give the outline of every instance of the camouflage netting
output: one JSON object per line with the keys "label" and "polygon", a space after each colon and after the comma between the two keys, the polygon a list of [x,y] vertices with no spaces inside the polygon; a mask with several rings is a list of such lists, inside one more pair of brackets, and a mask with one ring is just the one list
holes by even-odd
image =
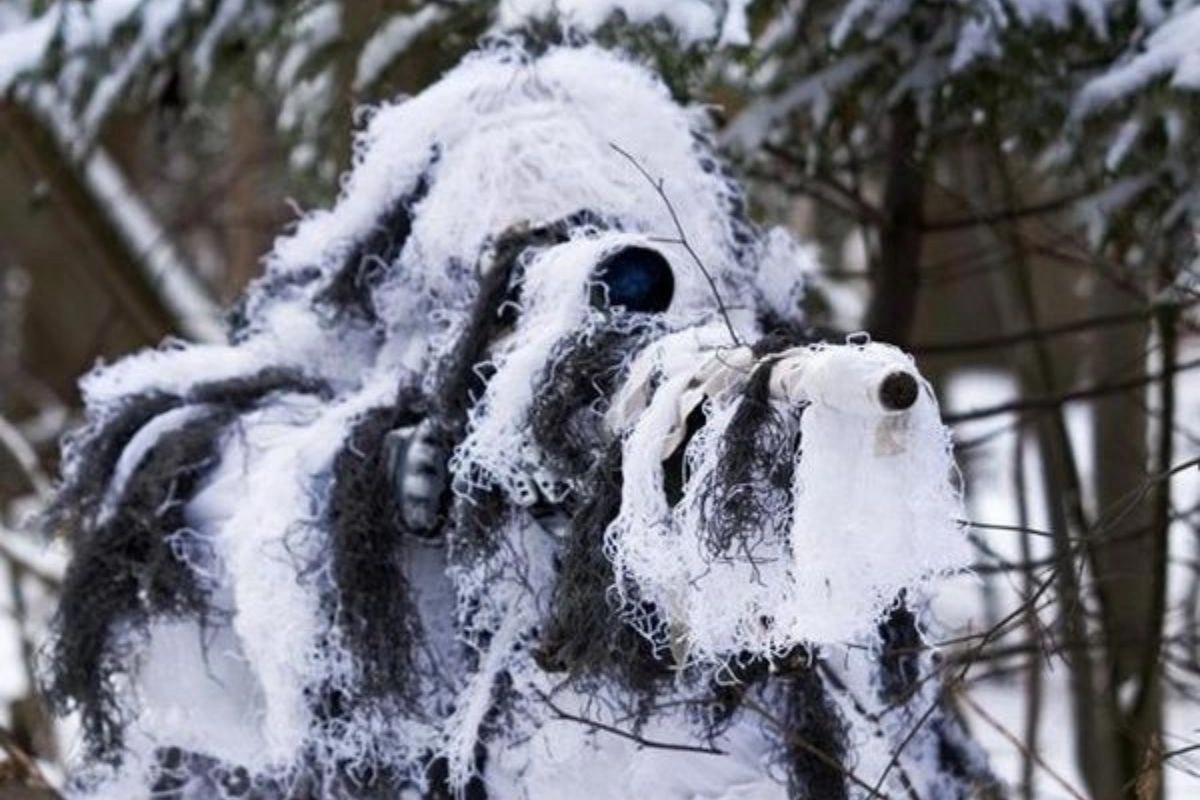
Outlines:
{"label": "camouflage netting", "polygon": [[334,208],[309,215],[266,258],[266,270],[239,305],[229,345],[169,345],[96,370],[84,380],[88,425],[68,443],[63,483],[51,520],[76,548],[48,657],[47,691],[59,710],[81,712],[86,749],[72,781],[78,797],[760,798],[865,796],[875,783],[889,796],[962,797],[992,785],[985,765],[948,712],[927,713],[941,685],[920,624],[929,581],[967,560],[948,442],[931,392],[903,353],[879,344],[812,342],[794,305],[815,265],[809,251],[746,220],[742,195],[711,149],[705,112],[678,106],[644,67],[590,45],[547,47],[534,56],[512,41],[493,41],[416,98],[377,110],[357,142],[356,163]]}

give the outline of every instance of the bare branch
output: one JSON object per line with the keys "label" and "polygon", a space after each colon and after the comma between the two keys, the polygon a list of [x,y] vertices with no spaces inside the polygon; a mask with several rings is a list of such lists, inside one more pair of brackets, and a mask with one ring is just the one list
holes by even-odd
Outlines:
{"label": "bare branch", "polygon": [[[1069,402],[1100,397],[1123,392],[1162,381],[1164,377],[1164,372],[1149,373],[1125,380],[1102,383],[1050,396],[1020,399],[958,413],[945,414],[942,419],[948,424],[955,424],[1010,413],[1025,413],[1033,411],[1056,409]],[[1172,371],[1176,373],[1200,367],[1200,358],[1178,363]]]}
{"label": "bare branch", "polygon": [[635,157],[614,143],[610,142],[610,147],[630,162],[651,185],[664,203],[671,217],[679,238],[677,243],[684,247],[707,282],[717,304],[719,312],[734,344],[738,346],[742,344],[732,324],[725,304],[713,277],[687,239],[684,229],[675,209],[664,189],[664,178],[654,179]]}
{"label": "bare branch", "polygon": [[51,490],[50,482],[40,467],[39,460],[33,448],[25,439],[17,427],[0,413],[0,445],[9,452],[35,493],[42,498],[48,497]]}
{"label": "bare branch", "polygon": [[634,742],[647,748],[717,755],[727,755],[724,751],[714,748],[675,743],[669,743],[646,739],[628,731],[594,720],[566,712],[559,707],[544,693],[538,692],[539,696],[554,713],[558,719],[579,723],[600,731],[606,732]]}
{"label": "bare branch", "polygon": [[1028,749],[1016,736],[1000,723],[970,697],[968,693],[961,693],[964,702],[972,708],[981,718],[998,732],[1024,755],[1035,763],[1073,798],[1077,800],[1088,800],[1085,796],[1075,788],[1053,769],[1035,752]]}
{"label": "bare branch", "polygon": [[[1163,305],[1152,305],[1144,309],[1133,312],[1095,316],[1055,326],[972,340],[915,345],[911,349],[915,354],[925,356],[958,354],[1006,348],[1027,342],[1086,332],[1108,326],[1144,322],[1159,312]],[[1183,309],[1197,305],[1199,301],[1193,300],[1185,303],[1165,305],[1170,308]]]}
{"label": "bare branch", "polygon": [[924,227],[925,232],[946,232],[975,227],[990,226],[1005,222],[1012,222],[1026,217],[1043,215],[1067,209],[1086,195],[1083,191],[1024,206],[1008,208],[996,211],[970,213],[961,217],[929,221],[925,222]]}

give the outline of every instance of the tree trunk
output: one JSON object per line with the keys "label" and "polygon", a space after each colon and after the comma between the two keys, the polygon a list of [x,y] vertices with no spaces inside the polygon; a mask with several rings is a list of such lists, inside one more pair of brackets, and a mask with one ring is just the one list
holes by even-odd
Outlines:
{"label": "tree trunk", "polygon": [[250,92],[241,92],[234,98],[231,113],[231,146],[234,168],[239,172],[230,176],[229,202],[233,218],[228,228],[226,273],[223,277],[222,295],[226,301],[233,300],[258,273],[260,259],[270,246],[273,233],[264,226],[264,219],[269,216],[262,199],[262,185],[270,180],[269,170],[273,165],[268,156],[268,127],[261,105]]}
{"label": "tree trunk", "polygon": [[359,57],[364,44],[377,29],[383,17],[384,5],[383,0],[341,0],[341,34],[335,59],[335,76],[334,107],[331,114],[333,129],[333,141],[336,148],[336,165],[339,176],[352,166],[353,150],[353,136],[355,129],[355,111],[362,99],[355,84]]}
{"label": "tree trunk", "polygon": [[[1106,695],[1117,722],[1110,734],[1114,738],[1122,781],[1107,797],[1136,797],[1140,800],[1161,797],[1161,781],[1154,788],[1153,777],[1161,768],[1152,764],[1161,736],[1161,689],[1159,664],[1162,615],[1165,599],[1165,533],[1168,513],[1159,509],[1168,481],[1162,481],[1151,490],[1155,502],[1145,501],[1145,482],[1150,470],[1149,439],[1151,432],[1144,389],[1099,398],[1094,402],[1095,494],[1100,517],[1088,540],[1106,646]],[[1096,367],[1097,379],[1144,377],[1151,330],[1145,325],[1112,326],[1098,331],[1094,350],[1104,358]],[[1143,309],[1146,301],[1102,278],[1093,291],[1092,310],[1099,315]],[[1166,357],[1173,361],[1173,340],[1161,343]],[[1167,447],[1158,446],[1169,454],[1170,420],[1159,423],[1166,432]]]}
{"label": "tree trunk", "polygon": [[920,122],[912,99],[904,99],[889,114],[890,134],[887,172],[882,209],[884,216],[879,235],[879,256],[872,265],[873,290],[865,321],[866,327],[874,338],[903,347],[908,346],[917,309],[922,243],[923,206],[925,190],[924,159],[920,151]]}
{"label": "tree trunk", "polygon": [[70,159],[66,157],[54,136],[35,115],[16,103],[0,101],[0,129],[27,168],[45,182],[49,199],[66,223],[63,233],[77,242],[80,250],[102,265],[99,276],[125,317],[148,342],[158,341],[167,332],[183,333],[174,314],[167,308],[156,288],[150,285],[139,265],[139,255],[130,248],[87,187]]}

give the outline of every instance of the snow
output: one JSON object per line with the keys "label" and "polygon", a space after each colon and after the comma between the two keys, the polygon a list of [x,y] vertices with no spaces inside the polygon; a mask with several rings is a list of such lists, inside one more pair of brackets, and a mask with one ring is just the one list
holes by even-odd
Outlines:
{"label": "snow", "polygon": [[0,6],[0,33],[26,23],[29,15],[29,9],[27,0],[13,0],[13,2]]}
{"label": "snow", "polygon": [[1046,23],[1057,29],[1066,29],[1071,22],[1073,14],[1080,14],[1091,28],[1094,35],[1102,40],[1107,40],[1109,31],[1108,17],[1111,12],[1119,8],[1116,0],[1018,0],[1012,4],[1017,19],[1027,27],[1040,23]]}
{"label": "snow", "polygon": [[202,83],[210,77],[213,70],[215,53],[222,39],[233,29],[240,18],[249,13],[246,8],[247,0],[221,0],[210,22],[197,42],[194,51],[193,60]]}
{"label": "snow", "polygon": [[981,19],[970,19],[963,25],[950,62],[950,73],[959,73],[979,60],[993,59],[1002,56],[995,28],[999,24],[994,17],[988,16]]}
{"label": "snow", "polygon": [[826,68],[802,79],[778,96],[770,96],[755,100],[739,113],[722,134],[723,143],[750,153],[763,144],[770,133],[790,116],[801,111],[807,111],[819,125],[828,117],[835,96],[875,63],[875,57],[870,54],[856,54],[839,59]]}
{"label": "snow", "polygon": [[747,0],[732,0],[728,3],[717,0],[500,0],[497,25],[502,29],[514,29],[528,20],[556,15],[567,24],[588,31],[594,31],[620,11],[633,24],[647,24],[662,18],[675,30],[683,41],[688,43],[716,39],[723,44],[744,45],[749,43],[746,16]]}
{"label": "snow", "polygon": [[40,67],[46,59],[49,47],[56,37],[60,38],[63,52],[72,55],[107,44],[117,31],[145,12],[152,24],[146,28],[147,36],[134,46],[160,51],[163,37],[169,28],[171,12],[177,13],[183,6],[183,0],[156,0],[150,3],[139,0],[67,0],[53,5],[23,26],[14,27],[0,35],[0,92],[6,91],[18,77]]}
{"label": "snow", "polygon": [[850,0],[841,11],[829,34],[829,42],[835,48],[841,48],[853,32],[865,21],[868,26],[865,31],[868,38],[876,39],[887,26],[877,23],[871,24],[876,12],[881,16],[896,17],[908,9],[909,3],[904,0]]}
{"label": "snow", "polygon": [[1154,30],[1128,59],[1114,65],[1086,83],[1080,91],[1072,109],[1073,116],[1077,119],[1102,111],[1142,90],[1153,81],[1166,78],[1172,87],[1187,91],[1200,91],[1200,53],[1195,44],[1200,35],[1200,6],[1190,7],[1182,5],[1173,9],[1170,17]]}
{"label": "snow", "polygon": [[341,33],[341,5],[333,2],[324,2],[312,6],[294,22],[289,45],[277,68],[274,80],[278,89],[285,92],[296,84],[301,70],[311,59],[313,54],[334,43]]}
{"label": "snow", "polygon": [[56,27],[56,20],[49,11],[34,21],[24,25],[17,25],[10,19],[6,30],[0,30],[0,92],[5,92],[18,77],[35,68],[41,63],[54,35]]}
{"label": "snow", "polygon": [[[118,65],[90,71],[88,130],[94,130],[135,73],[154,60],[166,57],[171,37],[191,24],[198,24],[190,57],[202,81],[212,76],[218,46],[237,29],[258,29],[277,16],[277,12],[239,0],[221,0],[212,7],[180,0],[60,0],[33,17],[25,4],[6,5],[4,25],[0,29],[0,94],[7,90],[15,81],[47,65],[53,40],[59,36],[67,64],[59,87],[70,95],[83,86],[82,75],[73,74],[71,60],[108,46],[119,32],[131,28],[137,33],[122,45]],[[567,24],[591,32],[620,12],[637,25],[663,20],[687,43],[706,41],[743,46],[750,43],[746,0],[501,0],[496,11],[498,30],[516,29],[531,20],[557,15]],[[287,16],[285,37],[291,44],[282,54],[277,76],[282,85],[289,86],[314,52],[335,41],[340,25],[340,5],[330,1],[298,7],[295,18]],[[448,14],[443,6],[428,4],[411,13],[394,15],[374,34],[360,54],[355,84],[360,89],[370,83],[418,34]]]}
{"label": "snow", "polygon": [[35,496],[48,497],[50,485],[40,466],[36,452],[19,429],[0,414],[0,448],[4,453],[6,458],[15,463],[18,470],[18,480],[28,483]]}
{"label": "snow", "polygon": [[359,55],[353,86],[355,91],[362,91],[376,81],[383,71],[423,33],[431,27],[446,19],[448,12],[443,6],[429,4],[410,14],[396,14],[383,23],[367,41]]}
{"label": "snow", "polygon": [[1144,130],[1144,121],[1134,116],[1121,124],[1116,133],[1106,153],[1104,162],[1107,170],[1115,172],[1121,165],[1125,158],[1136,144]]}
{"label": "snow", "polygon": [[[49,584],[53,585],[61,582],[66,564],[66,555],[62,546],[57,543],[49,545],[35,539],[31,536],[0,526],[0,547],[3,551],[5,558],[21,565],[23,569]],[[10,597],[6,590],[0,596]]]}
{"label": "snow", "polygon": [[137,39],[127,47],[117,68],[101,76],[90,94],[87,105],[78,119],[82,129],[77,136],[85,141],[92,141],[98,133],[101,125],[115,105],[121,98],[138,69],[149,59],[163,57],[167,38],[184,15],[185,0],[158,0],[154,3],[144,4],[139,10],[140,31]]}
{"label": "snow", "polygon": [[1155,176],[1148,174],[1126,176],[1114,181],[1102,190],[1079,201],[1073,210],[1078,220],[1085,228],[1088,242],[1093,247],[1099,247],[1107,233],[1110,220],[1120,211],[1135,201],[1137,197],[1154,185]]}
{"label": "snow", "polygon": [[[333,67],[327,67],[314,75],[289,83],[278,113],[277,124],[280,130],[300,135],[307,141],[311,141],[323,120],[332,108],[335,98],[335,79]],[[308,166],[297,157],[301,150],[293,150],[291,163],[294,168]]]}

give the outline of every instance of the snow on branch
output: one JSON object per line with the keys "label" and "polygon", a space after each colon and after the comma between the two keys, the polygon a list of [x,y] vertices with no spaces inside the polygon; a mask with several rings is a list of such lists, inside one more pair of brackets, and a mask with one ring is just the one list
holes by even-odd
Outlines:
{"label": "snow on branch", "polygon": [[750,41],[746,14],[749,0],[610,0],[501,0],[499,14],[499,28],[506,29],[520,27],[532,19],[556,16],[569,25],[589,32],[599,28],[619,12],[632,23],[639,25],[664,20],[686,44],[715,39],[721,44],[746,45]]}
{"label": "snow on branch", "polygon": [[1172,88],[1189,92],[1200,92],[1200,49],[1196,46],[1200,37],[1200,6],[1186,8],[1178,8],[1149,34],[1141,45],[1131,49],[1123,58],[1083,85],[1074,104],[1073,116],[1078,119],[1101,111],[1133,96],[1158,80],[1165,79]]}

